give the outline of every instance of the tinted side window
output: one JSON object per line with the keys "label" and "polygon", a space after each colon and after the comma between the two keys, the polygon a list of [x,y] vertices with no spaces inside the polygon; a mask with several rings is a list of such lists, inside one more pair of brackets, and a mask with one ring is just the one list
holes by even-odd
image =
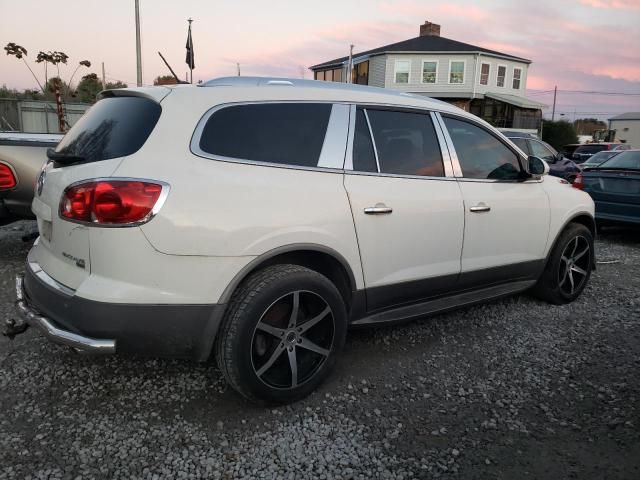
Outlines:
{"label": "tinted side window", "polygon": [[371,137],[363,109],[357,109],[356,118],[353,145],[353,171],[377,172],[377,166]]}
{"label": "tinted side window", "polygon": [[378,155],[381,172],[395,174],[444,177],[444,168],[437,136],[430,117],[426,114],[367,109]]}
{"label": "tinted side window", "polygon": [[82,157],[86,163],[131,155],[140,149],[153,130],[161,114],[161,108],[159,104],[152,100],[140,97],[114,97],[102,99],[90,108],[62,139],[56,148],[56,152],[66,155]]}
{"label": "tinted side window", "polygon": [[241,105],[224,108],[212,114],[204,127],[200,141],[200,149],[208,153],[232,158],[290,165],[313,167],[317,165],[322,148],[332,107],[330,104],[295,104],[259,104]]}
{"label": "tinted side window", "polygon": [[444,121],[453,142],[462,171],[464,177],[479,179],[514,180],[520,177],[520,167],[518,158],[514,152],[487,131],[469,122],[443,116]]}

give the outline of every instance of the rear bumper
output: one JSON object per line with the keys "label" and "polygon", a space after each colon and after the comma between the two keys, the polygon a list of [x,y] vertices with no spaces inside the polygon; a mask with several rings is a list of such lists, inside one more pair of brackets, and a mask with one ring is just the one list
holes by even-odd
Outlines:
{"label": "rear bumper", "polygon": [[128,353],[169,357],[187,357],[203,362],[208,358],[226,305],[217,304],[199,305],[178,305],[122,304],[93,301],[77,296],[74,291],[58,283],[33,263],[27,263],[24,279],[17,280],[18,311],[28,324],[40,329],[51,341],[72,347],[87,353],[116,353]]}
{"label": "rear bumper", "polygon": [[58,328],[53,324],[51,320],[41,314],[31,306],[26,298],[24,290],[24,278],[20,276],[16,278],[16,294],[17,300],[16,305],[19,313],[29,326],[37,328],[52,342],[68,346],[80,351],[90,353],[113,354],[116,350],[116,341],[112,339],[96,339],[84,336]]}

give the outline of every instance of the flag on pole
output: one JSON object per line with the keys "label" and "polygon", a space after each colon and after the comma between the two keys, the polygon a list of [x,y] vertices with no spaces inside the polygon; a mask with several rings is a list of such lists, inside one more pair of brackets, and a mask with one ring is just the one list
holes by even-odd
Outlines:
{"label": "flag on pole", "polygon": [[192,20],[190,18],[189,20],[188,35],[186,43],[186,62],[190,69],[192,70],[195,68],[193,44],[191,30],[191,24]]}

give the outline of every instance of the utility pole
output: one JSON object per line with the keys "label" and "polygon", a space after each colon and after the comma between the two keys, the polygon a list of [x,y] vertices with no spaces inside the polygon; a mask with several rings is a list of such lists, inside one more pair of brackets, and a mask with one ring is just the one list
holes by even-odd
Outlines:
{"label": "utility pole", "polygon": [[555,117],[556,104],[557,90],[557,86],[555,86],[554,89],[553,107],[552,112],[552,121],[554,121]]}
{"label": "utility pole", "polygon": [[354,46],[352,43],[350,46],[350,51],[348,63],[347,76],[347,83],[352,83],[352,79],[353,61],[353,50]]}
{"label": "utility pole", "polygon": [[102,62],[102,79],[103,89],[106,89],[106,80],[105,71],[104,62]]}
{"label": "utility pole", "polygon": [[135,0],[135,19],[136,41],[136,50],[137,72],[137,86],[140,87],[142,86],[142,71],[141,48],[140,28],[139,5],[139,0]]}

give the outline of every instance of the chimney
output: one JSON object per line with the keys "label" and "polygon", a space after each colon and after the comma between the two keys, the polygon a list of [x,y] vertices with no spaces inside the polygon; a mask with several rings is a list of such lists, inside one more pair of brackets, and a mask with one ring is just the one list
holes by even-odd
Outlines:
{"label": "chimney", "polygon": [[426,22],[420,26],[420,36],[440,36],[440,25],[432,23],[428,21],[424,21]]}

